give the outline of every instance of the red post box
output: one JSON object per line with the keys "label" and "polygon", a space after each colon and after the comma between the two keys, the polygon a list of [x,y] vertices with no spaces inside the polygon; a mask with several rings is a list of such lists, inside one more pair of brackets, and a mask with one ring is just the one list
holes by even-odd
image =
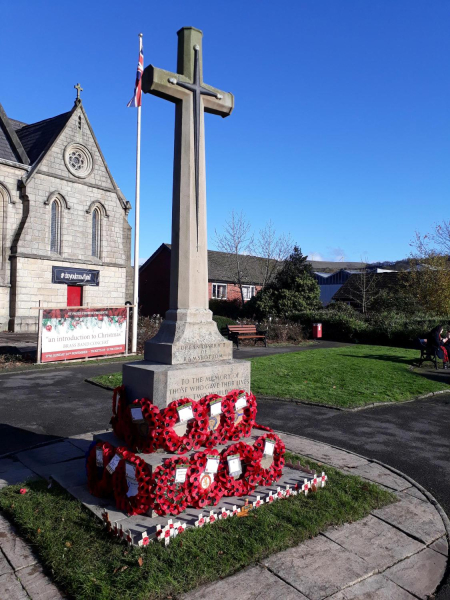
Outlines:
{"label": "red post box", "polygon": [[318,339],[322,338],[322,324],[320,323],[314,323],[313,326],[313,337],[314,339]]}

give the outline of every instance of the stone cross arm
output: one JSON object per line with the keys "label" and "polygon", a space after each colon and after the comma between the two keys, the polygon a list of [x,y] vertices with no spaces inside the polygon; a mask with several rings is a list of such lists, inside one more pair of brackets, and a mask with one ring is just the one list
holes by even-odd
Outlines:
{"label": "stone cross arm", "polygon": [[[186,76],[168,71],[150,65],[145,68],[143,75],[142,86],[143,92],[157,96],[175,103],[184,100],[190,95],[190,89],[187,87],[182,87],[185,83],[188,87],[192,84],[191,80]],[[230,115],[234,107],[234,95],[228,92],[224,92],[203,83],[201,82],[203,106],[205,112],[219,115],[225,118]]]}

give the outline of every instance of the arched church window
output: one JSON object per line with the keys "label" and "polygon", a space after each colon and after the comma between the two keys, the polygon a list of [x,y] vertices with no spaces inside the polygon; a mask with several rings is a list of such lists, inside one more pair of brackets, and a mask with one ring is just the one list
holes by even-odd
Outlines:
{"label": "arched church window", "polygon": [[100,252],[101,230],[101,217],[99,209],[95,208],[92,212],[92,256],[100,259]]}
{"label": "arched church window", "polygon": [[10,200],[9,192],[0,182],[0,265],[4,264],[3,263],[4,251],[3,247],[5,242],[6,228],[6,223],[7,205]]}
{"label": "arched church window", "polygon": [[61,208],[59,203],[57,199],[54,199],[51,203],[51,214],[50,251],[59,254],[61,249]]}

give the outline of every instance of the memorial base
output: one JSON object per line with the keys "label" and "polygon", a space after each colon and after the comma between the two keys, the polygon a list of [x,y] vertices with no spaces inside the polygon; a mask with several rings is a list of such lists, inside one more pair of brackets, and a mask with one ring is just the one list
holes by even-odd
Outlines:
{"label": "memorial base", "polygon": [[147,361],[134,362],[123,365],[123,381],[127,398],[130,402],[144,397],[148,398],[160,409],[165,408],[171,401],[186,397],[194,400],[198,400],[206,395],[215,393],[222,396],[235,389],[250,391],[250,376],[251,364],[246,360],[226,360],[188,364],[170,365]]}

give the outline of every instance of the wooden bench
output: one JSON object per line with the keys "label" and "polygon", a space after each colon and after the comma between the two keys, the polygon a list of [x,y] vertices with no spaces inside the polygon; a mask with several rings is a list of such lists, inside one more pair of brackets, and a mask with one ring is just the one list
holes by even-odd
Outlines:
{"label": "wooden bench", "polygon": [[237,348],[239,348],[239,340],[254,339],[255,341],[255,346],[258,339],[264,342],[265,347],[267,347],[267,331],[258,331],[256,325],[227,325],[228,339],[236,343]]}
{"label": "wooden bench", "polygon": [[437,370],[439,365],[437,363],[438,359],[436,349],[427,346],[427,340],[419,338],[416,341],[417,346],[421,353],[419,363],[419,367],[422,367],[423,362],[427,361],[431,361],[434,365]]}

